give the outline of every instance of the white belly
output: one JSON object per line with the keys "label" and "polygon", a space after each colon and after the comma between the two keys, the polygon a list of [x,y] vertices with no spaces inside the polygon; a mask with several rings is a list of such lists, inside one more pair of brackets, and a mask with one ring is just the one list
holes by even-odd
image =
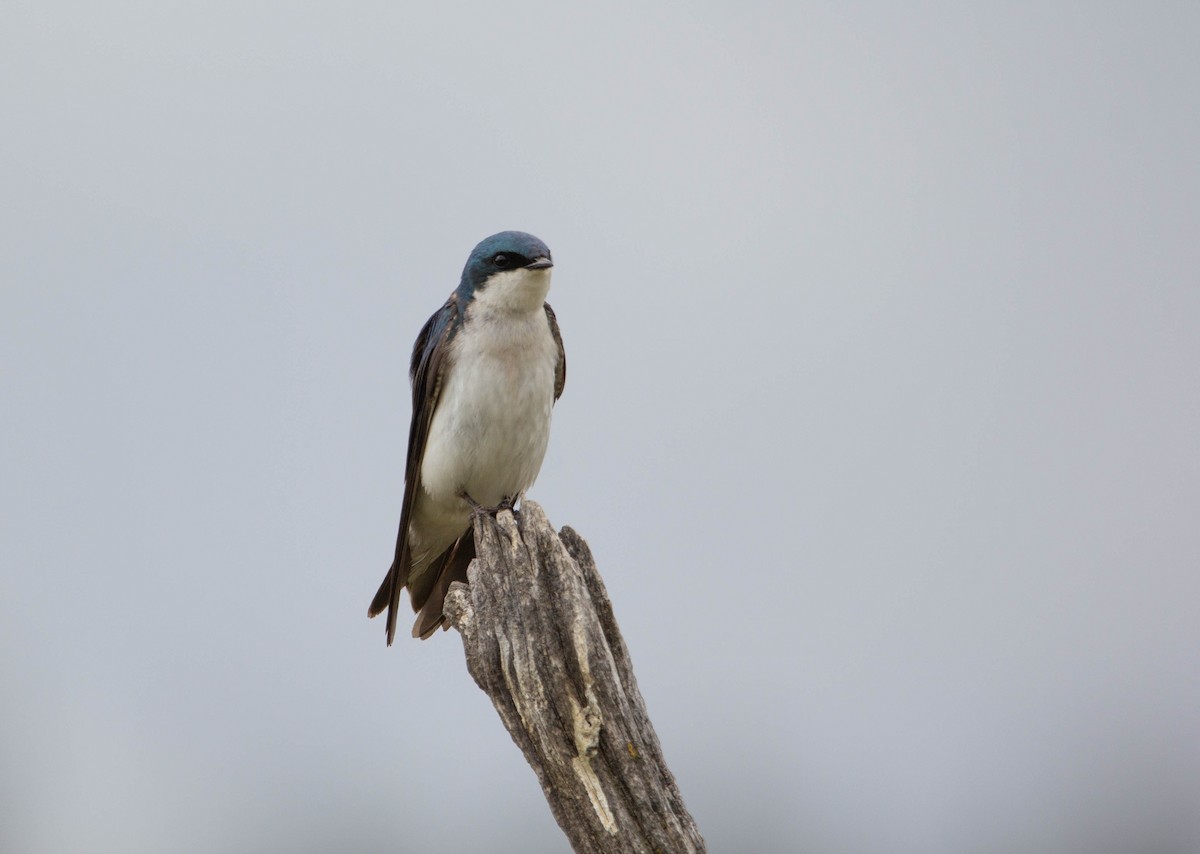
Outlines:
{"label": "white belly", "polygon": [[547,448],[553,404],[557,350],[544,310],[531,314],[476,314],[454,338],[450,355],[453,360],[430,427],[421,470],[423,489],[437,505],[458,505],[457,497],[464,491],[483,506],[493,506],[506,498],[515,498],[529,488],[537,477]]}

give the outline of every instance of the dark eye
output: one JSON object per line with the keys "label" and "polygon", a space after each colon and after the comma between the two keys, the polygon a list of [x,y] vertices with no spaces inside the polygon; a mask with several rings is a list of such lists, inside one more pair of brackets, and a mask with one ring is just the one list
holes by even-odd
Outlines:
{"label": "dark eye", "polygon": [[505,269],[509,267],[511,262],[509,256],[503,253],[498,254],[492,259],[494,266],[500,269]]}

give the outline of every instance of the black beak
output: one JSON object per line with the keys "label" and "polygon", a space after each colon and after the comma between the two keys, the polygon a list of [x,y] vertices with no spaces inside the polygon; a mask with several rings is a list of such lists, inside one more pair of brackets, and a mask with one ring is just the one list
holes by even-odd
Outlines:
{"label": "black beak", "polygon": [[526,266],[526,269],[530,269],[534,270],[550,268],[553,267],[553,263],[549,257],[540,257],[535,259]]}

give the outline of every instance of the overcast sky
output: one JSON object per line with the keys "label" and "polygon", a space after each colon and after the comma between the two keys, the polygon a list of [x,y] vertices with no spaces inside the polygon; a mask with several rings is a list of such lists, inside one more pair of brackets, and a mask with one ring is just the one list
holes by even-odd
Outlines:
{"label": "overcast sky", "polygon": [[685,799],[714,852],[1193,852],[1200,849],[1200,14],[1196,3],[860,4],[472,4],[415,12],[398,3],[77,3],[6,0],[0,15],[0,849],[13,852],[566,852],[532,773],[466,670],[457,633],[384,647],[384,625],[364,615],[393,551],[409,418],[407,360],[416,331],[453,288],[472,245],[502,228],[532,231],[555,252],[552,292],[570,364],[545,466],[529,497],[588,539],[605,578],[657,731]]}

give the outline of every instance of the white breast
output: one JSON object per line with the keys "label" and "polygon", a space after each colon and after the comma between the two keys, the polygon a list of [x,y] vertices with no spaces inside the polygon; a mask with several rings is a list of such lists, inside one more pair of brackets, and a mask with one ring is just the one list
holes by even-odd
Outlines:
{"label": "white breast", "polygon": [[428,438],[421,470],[424,489],[437,504],[452,502],[463,490],[484,506],[494,506],[504,499],[517,497],[532,485],[540,469],[548,445],[558,353],[542,303],[549,284],[549,271],[519,270],[504,278],[496,277],[472,300],[463,326],[451,342],[450,363]]}

